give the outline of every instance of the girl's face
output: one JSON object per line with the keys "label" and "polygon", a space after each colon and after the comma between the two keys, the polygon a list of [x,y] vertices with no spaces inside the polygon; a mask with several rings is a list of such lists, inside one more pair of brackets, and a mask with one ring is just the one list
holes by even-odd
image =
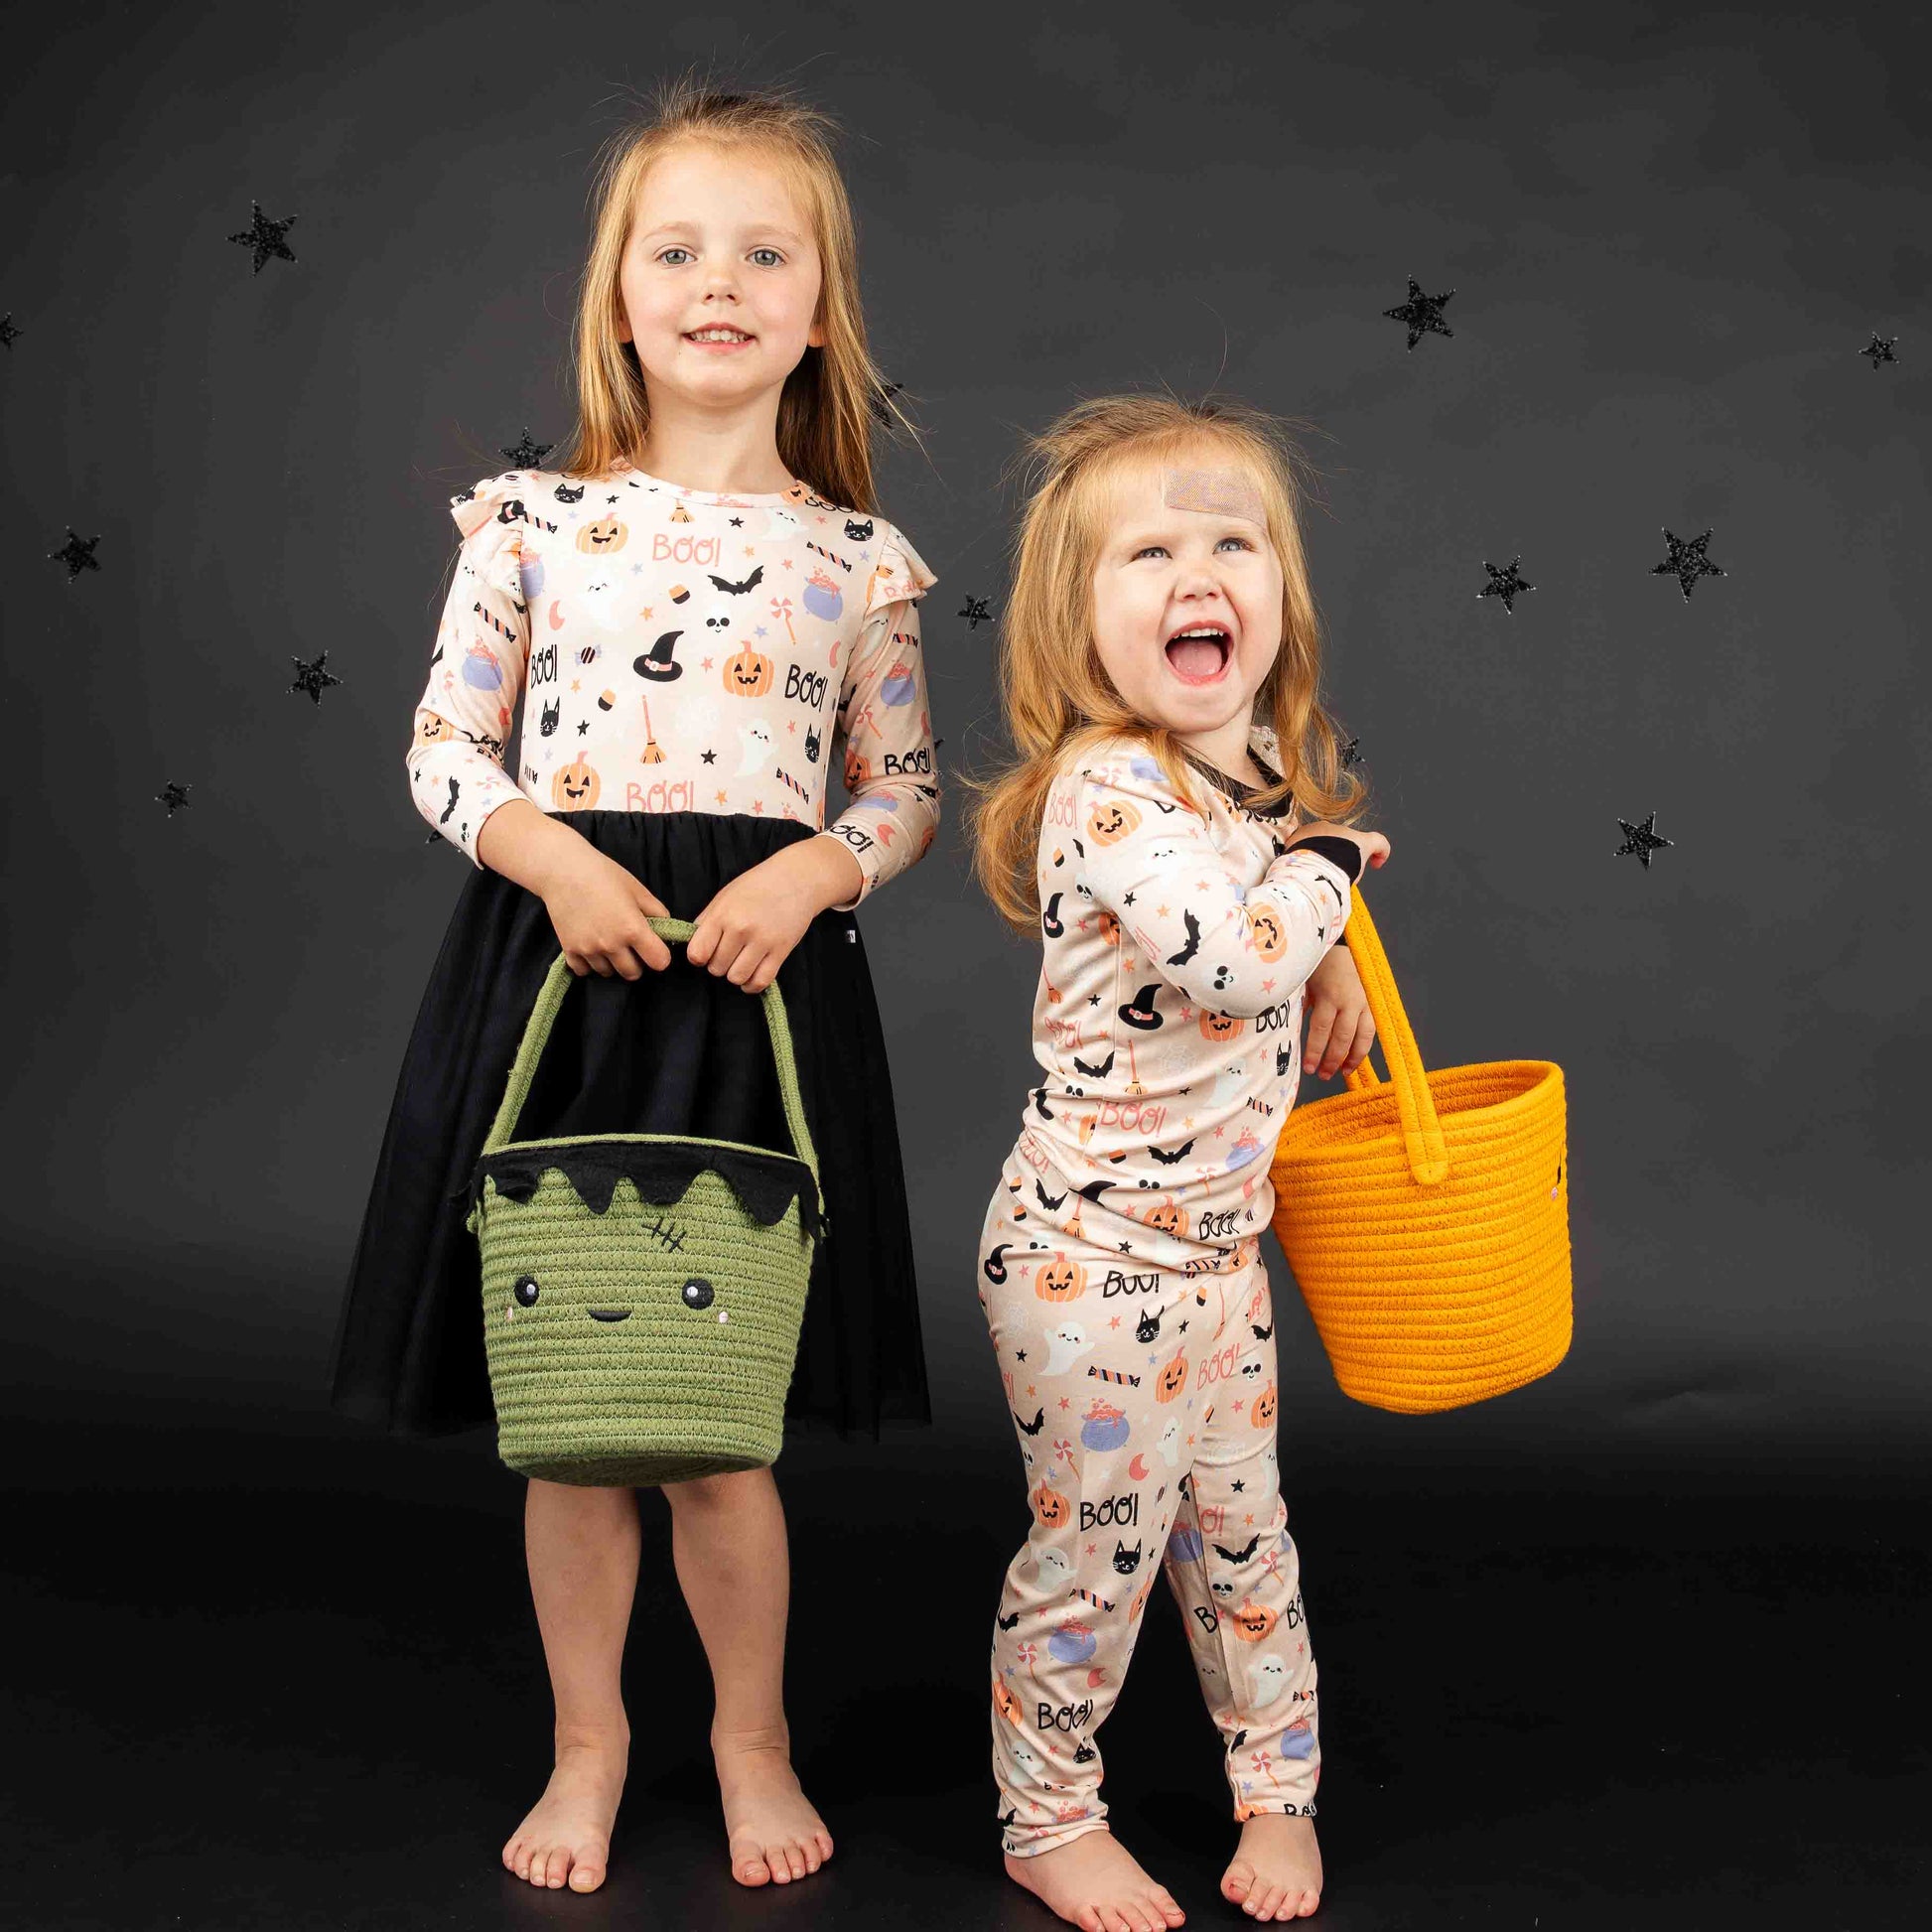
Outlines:
{"label": "girl's face", "polygon": [[822,346],[825,336],[815,320],[822,270],[807,214],[785,173],[755,150],[687,142],[662,155],[645,174],[620,275],[624,318],[619,338],[633,342],[648,382],[696,403],[730,408],[782,384],[808,347]]}
{"label": "girl's face", "polygon": [[1283,576],[1280,560],[1267,534],[1264,505],[1249,472],[1228,453],[1210,446],[1189,454],[1126,465],[1117,476],[1093,578],[1094,634],[1100,662],[1126,705],[1142,719],[1187,737],[1215,731],[1232,720],[1252,718],[1254,698],[1274,662],[1282,639]]}

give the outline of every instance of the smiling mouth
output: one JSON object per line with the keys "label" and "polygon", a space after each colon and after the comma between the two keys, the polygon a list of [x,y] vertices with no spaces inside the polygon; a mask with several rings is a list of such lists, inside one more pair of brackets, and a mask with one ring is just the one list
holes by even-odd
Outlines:
{"label": "smiling mouth", "polygon": [[1217,625],[1195,625],[1170,637],[1165,647],[1166,661],[1183,683],[1201,686],[1219,680],[1231,661],[1233,648],[1231,633]]}
{"label": "smiling mouth", "polygon": [[708,329],[695,332],[687,332],[682,339],[700,346],[729,347],[747,345],[756,339],[744,332],[733,329]]}
{"label": "smiling mouth", "polygon": [[627,1318],[631,1311],[627,1309],[592,1309],[588,1311],[593,1319],[602,1322],[617,1322]]}

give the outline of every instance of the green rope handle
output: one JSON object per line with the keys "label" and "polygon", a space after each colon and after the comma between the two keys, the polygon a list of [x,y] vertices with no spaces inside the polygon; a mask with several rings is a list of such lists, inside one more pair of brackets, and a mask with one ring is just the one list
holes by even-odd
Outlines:
{"label": "green rope handle", "polygon": [[[571,971],[567,955],[560,953],[551,967],[530,1013],[502,1100],[482,1151],[484,1156],[500,1151],[510,1140],[562,1002],[577,976]],[[798,1083],[790,1030],[776,978],[760,996],[775,1062],[784,1114],[796,1157],[808,1167],[816,1186],[820,1175]],[[693,921],[650,917],[649,927],[670,944],[687,943],[696,929]]]}

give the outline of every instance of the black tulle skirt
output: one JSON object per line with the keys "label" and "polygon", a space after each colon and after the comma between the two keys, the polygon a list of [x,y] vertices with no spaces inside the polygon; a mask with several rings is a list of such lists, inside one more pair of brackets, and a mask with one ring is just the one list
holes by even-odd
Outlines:
{"label": "black tulle skirt", "polygon": [[[485,1137],[535,996],[561,948],[541,899],[486,868],[467,880],[430,978],[406,1049],[345,1296],[333,1364],[333,1406],[403,1435],[442,1435],[494,1424],[484,1354],[478,1247],[460,1199]],[[863,942],[853,915],[829,910],[816,919],[778,972],[831,1230],[816,1255],[785,1422],[877,1434],[882,1421],[930,1422],[903,1174],[885,1042]],[[670,967],[634,982],[590,973],[566,997],[517,1128],[517,1138],[617,1132],[686,1134],[788,1149],[761,1001],[688,962],[675,946]],[[569,824],[647,886],[676,918],[695,918],[722,885],[810,831],[802,824],[736,815],[586,811],[568,814]]]}

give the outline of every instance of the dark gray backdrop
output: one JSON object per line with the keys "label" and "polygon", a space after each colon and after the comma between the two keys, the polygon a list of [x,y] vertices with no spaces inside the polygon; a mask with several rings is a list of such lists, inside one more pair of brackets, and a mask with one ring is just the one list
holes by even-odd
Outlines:
{"label": "dark gray backdrop", "polygon": [[[339,1294],[406,1032],[465,869],[411,811],[401,762],[455,538],[446,496],[507,464],[497,446],[566,433],[568,322],[595,145],[659,71],[720,55],[754,78],[788,72],[862,135],[847,150],[874,345],[929,433],[884,463],[885,504],[941,576],[923,616],[944,761],[982,753],[993,729],[994,631],[955,617],[969,593],[1002,603],[1014,441],[1076,395],[1148,383],[1223,388],[1314,423],[1323,493],[1306,535],[1327,630],[1329,702],[1360,741],[1395,856],[1368,892],[1429,1063],[1547,1056],[1569,1075],[1578,1339],[1554,1378],[1478,1410],[1418,1423],[1341,1398],[1295,1297],[1283,1295],[1285,1462],[1419,1486],[1444,1470],[1550,1487],[1750,1479],[1797,1488],[1918,1480],[1924,1448],[1925,937],[1926,346],[1932,189],[1919,66],[1853,16],[1807,25],[1735,11],[1333,6],[977,8],[944,31],[916,8],[753,5],[685,17],[577,5],[282,14],[68,8],[19,30],[4,181],[8,521],[11,1301],[4,1401],[24,1421],[158,1420],[318,1435]],[[940,844],[866,911],[903,1116],[940,1438],[1013,1454],[972,1282],[974,1233],[1029,1083],[1034,952],[1009,938],[965,877],[959,792]],[[1667,525],[1724,567],[1687,601],[1655,565]],[[230,245],[254,199],[292,227],[293,265]],[[1449,301],[1449,340],[1383,319],[1414,277]],[[1517,554],[1534,586],[1510,615],[1475,592]],[[1615,846],[1651,810],[1672,844],[1645,870]],[[318,708],[287,690],[295,654],[342,676]],[[97,574],[49,561],[69,525],[99,540]],[[1894,364],[1860,359],[1871,332],[1899,338]],[[172,820],[154,795],[171,779],[194,787]]]}

